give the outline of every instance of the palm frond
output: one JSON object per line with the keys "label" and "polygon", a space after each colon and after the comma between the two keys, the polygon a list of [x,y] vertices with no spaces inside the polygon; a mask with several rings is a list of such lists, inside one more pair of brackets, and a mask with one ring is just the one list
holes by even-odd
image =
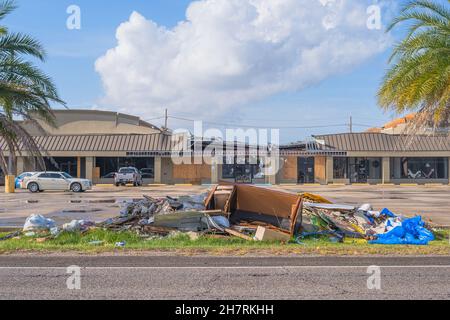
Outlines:
{"label": "palm frond", "polygon": [[[0,26],[0,136],[7,148],[9,156],[14,160],[23,153],[37,161],[39,167],[46,168],[42,157],[44,152],[42,149],[24,128],[21,123],[15,120],[19,118],[32,123],[39,129],[43,131],[38,119],[54,126],[56,125],[51,103],[65,104],[59,96],[56,87],[51,78],[30,62],[25,59],[29,56],[44,61],[46,53],[40,42],[27,35],[19,33],[9,33],[7,28]],[[14,1],[2,1],[0,5],[0,20],[16,8]],[[10,173],[14,173],[14,168],[9,167],[5,155],[5,150],[0,150],[0,168]]]}
{"label": "palm frond", "polygon": [[15,55],[20,54],[30,55],[44,61],[46,56],[46,53],[41,43],[30,36],[19,33],[10,33],[0,37],[0,55],[11,54]]}
{"label": "palm frond", "polygon": [[405,4],[398,17],[394,19],[387,30],[391,30],[399,24],[411,22],[408,32],[405,38],[395,46],[389,61],[391,65],[384,78],[378,93],[378,99],[380,106],[386,110],[393,110],[399,113],[410,111],[419,112],[418,118],[424,124],[424,117],[430,119],[435,124],[448,122],[450,115],[450,65],[450,6],[442,5],[430,0],[413,0]]}
{"label": "palm frond", "polygon": [[5,17],[17,8],[17,7],[14,0],[6,0],[8,1],[4,1],[0,2],[0,20],[4,19]]}

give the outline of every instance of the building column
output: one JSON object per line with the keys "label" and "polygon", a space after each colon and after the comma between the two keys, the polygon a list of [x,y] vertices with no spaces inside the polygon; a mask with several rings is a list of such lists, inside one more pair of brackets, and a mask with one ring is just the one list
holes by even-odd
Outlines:
{"label": "building column", "polygon": [[267,173],[268,173],[265,177],[265,182],[268,184],[272,185],[276,185],[277,183],[277,176],[280,170],[280,165],[281,159],[279,155],[273,155],[271,156],[266,158],[265,163],[265,164],[270,166],[266,168]]}
{"label": "building column", "polygon": [[333,174],[334,169],[333,164],[333,157],[328,156],[326,159],[326,184],[334,183],[333,182],[334,179]]}
{"label": "building column", "polygon": [[219,166],[217,160],[213,159],[212,158],[211,165],[211,184],[218,184],[219,182]]}
{"label": "building column", "polygon": [[447,166],[447,170],[449,182],[450,184],[450,158],[449,156]]}
{"label": "building column", "polygon": [[17,159],[16,168],[16,175],[19,175],[25,171],[25,167],[24,158],[25,157],[19,156],[15,159]]}
{"label": "building column", "polygon": [[266,179],[265,179],[267,184],[274,185],[278,184],[277,183],[277,173],[272,173],[274,174],[266,175]]}
{"label": "building column", "polygon": [[388,157],[383,157],[382,162],[382,183],[385,184],[390,183],[391,179],[391,173],[390,162],[390,158]]}
{"label": "building column", "polygon": [[154,160],[154,183],[157,184],[161,184],[162,182],[162,158],[160,157],[155,157]]}
{"label": "building column", "polygon": [[86,157],[86,179],[93,180],[94,170],[94,157]]}
{"label": "building column", "polygon": [[77,178],[81,178],[81,157],[77,157]]}

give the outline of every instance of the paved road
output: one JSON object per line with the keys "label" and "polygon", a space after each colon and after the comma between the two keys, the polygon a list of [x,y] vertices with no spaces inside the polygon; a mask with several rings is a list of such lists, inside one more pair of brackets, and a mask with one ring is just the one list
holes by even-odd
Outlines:
{"label": "paved road", "polygon": [[[371,258],[315,257],[200,257],[150,256],[37,256],[0,256],[0,299],[189,299],[343,299],[450,299],[450,257],[407,257]],[[71,265],[81,266],[81,290],[69,290],[66,283],[69,276],[66,268]],[[380,266],[381,274],[381,290],[369,290],[367,286],[368,274],[367,267],[372,265]]]}

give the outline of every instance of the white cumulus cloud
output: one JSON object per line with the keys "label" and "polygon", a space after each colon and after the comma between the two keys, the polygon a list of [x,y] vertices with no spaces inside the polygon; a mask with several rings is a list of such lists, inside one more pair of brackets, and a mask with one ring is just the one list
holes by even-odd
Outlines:
{"label": "white cumulus cloud", "polygon": [[132,13],[129,19],[118,27],[116,35],[118,45],[108,51],[96,61],[96,70],[100,74],[106,93],[100,104],[112,106],[119,110],[150,117],[161,115],[165,107],[172,113],[194,113],[202,117],[209,114],[219,115],[237,111],[239,106],[282,92],[298,91],[322,81],[331,76],[348,71],[386,49],[391,39],[381,30],[369,30],[366,25],[368,17],[366,10],[374,1],[366,0],[203,0],[192,2],[188,7],[185,20],[170,29],[159,25],[136,12]]}

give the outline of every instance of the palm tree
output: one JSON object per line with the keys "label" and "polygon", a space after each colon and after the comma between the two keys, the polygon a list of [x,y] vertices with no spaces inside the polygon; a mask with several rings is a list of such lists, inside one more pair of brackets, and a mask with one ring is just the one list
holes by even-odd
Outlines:
{"label": "palm tree", "polygon": [[382,108],[400,113],[408,111],[417,111],[416,125],[420,127],[431,124],[435,127],[448,125],[450,113],[450,0],[443,1],[439,0],[412,0],[405,3],[399,15],[388,28],[388,32],[401,24],[408,23],[409,28],[405,38],[395,46],[389,62],[392,66],[387,73],[378,94],[379,103]]}
{"label": "palm tree", "polygon": [[[0,135],[8,149],[9,157],[7,161],[4,151],[0,149],[0,168],[6,173],[13,175],[15,171],[15,161],[16,153],[21,154],[21,150],[26,150],[30,156],[37,158],[39,167],[43,167],[43,162],[39,148],[35,141],[17,120],[25,120],[34,124],[37,128],[42,129],[36,119],[41,119],[50,124],[54,124],[54,117],[50,104],[54,102],[63,104],[51,79],[31,63],[25,60],[26,57],[36,58],[41,61],[45,61],[45,52],[41,44],[29,36],[19,33],[11,33],[5,26],[0,26]],[[0,21],[16,8],[14,0],[0,1]]]}

